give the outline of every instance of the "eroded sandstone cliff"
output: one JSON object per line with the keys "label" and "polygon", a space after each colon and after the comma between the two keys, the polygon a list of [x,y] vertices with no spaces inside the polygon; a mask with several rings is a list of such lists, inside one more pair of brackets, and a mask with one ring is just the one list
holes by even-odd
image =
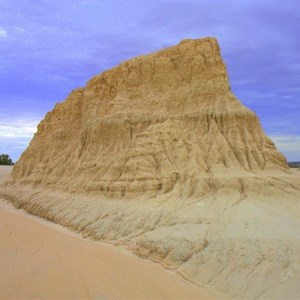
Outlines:
{"label": "eroded sandstone cliff", "polygon": [[201,194],[203,182],[197,183],[199,177],[223,175],[235,169],[239,172],[257,172],[273,168],[287,170],[285,158],[276,150],[274,145],[264,134],[254,113],[247,109],[235,98],[230,89],[226,69],[220,55],[220,50],[216,40],[211,38],[195,40],[184,40],[178,45],[147,56],[142,56],[126,62],[91,79],[84,88],[73,91],[65,101],[56,105],[39,125],[35,137],[14,168],[12,179],[21,182],[32,183],[36,185],[50,184],[76,191],[99,191],[113,197],[134,196],[148,192],[152,195],[169,192],[176,188],[181,191],[190,181],[188,196]]}
{"label": "eroded sandstone cliff", "polygon": [[65,101],[56,105],[39,125],[38,130],[29,146],[14,167],[10,180],[2,186],[0,194],[28,211],[69,227],[95,239],[101,239],[127,245],[136,254],[159,262],[169,268],[175,269],[186,278],[198,284],[205,285],[233,296],[255,299],[261,297],[300,297],[300,291],[296,282],[300,280],[299,232],[300,220],[300,190],[299,177],[289,170],[284,156],[278,152],[270,139],[265,135],[255,114],[240,103],[231,92],[225,65],[222,60],[217,42],[213,37],[195,40],[184,40],[179,45],[145,56],[141,56],[126,62],[91,79],[84,88],[73,91]]}

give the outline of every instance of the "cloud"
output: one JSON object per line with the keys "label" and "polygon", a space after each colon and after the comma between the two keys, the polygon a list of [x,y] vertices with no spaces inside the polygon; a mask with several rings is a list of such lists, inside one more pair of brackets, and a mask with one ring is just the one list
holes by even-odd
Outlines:
{"label": "cloud", "polygon": [[283,152],[291,151],[299,153],[299,157],[300,159],[300,134],[299,136],[295,136],[289,135],[291,136],[286,135],[288,136],[270,136],[270,137],[278,148],[280,150]]}
{"label": "cloud", "polygon": [[1,139],[0,148],[0,154],[8,154],[12,159],[15,163],[19,158],[20,156],[29,144],[31,139],[32,138],[26,137],[28,138],[9,138]]}
{"label": "cloud", "polygon": [[17,27],[15,27],[16,30],[21,32],[25,32],[25,29],[20,27],[15,26]]}
{"label": "cloud", "polygon": [[0,37],[5,38],[7,37],[7,31],[3,29],[0,29]]}
{"label": "cloud", "polygon": [[4,118],[0,113],[0,154],[3,153],[9,154],[15,163],[22,153],[28,146],[34,134],[37,130],[38,121],[34,119],[30,119],[12,118],[13,119]]}
{"label": "cloud", "polygon": [[276,145],[277,149],[285,155],[288,161],[292,162],[293,161],[300,161],[300,135],[271,135],[270,137]]}
{"label": "cloud", "polygon": [[6,139],[27,138],[32,138],[37,129],[37,127],[38,121],[27,120],[23,120],[21,119],[19,120],[15,120],[9,123],[5,123],[1,122],[0,125],[0,140]]}

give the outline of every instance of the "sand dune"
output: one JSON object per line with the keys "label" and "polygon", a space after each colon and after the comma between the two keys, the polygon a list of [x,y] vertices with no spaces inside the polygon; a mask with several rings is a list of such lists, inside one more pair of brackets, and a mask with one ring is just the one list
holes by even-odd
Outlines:
{"label": "sand dune", "polygon": [[213,299],[212,295],[203,289],[185,281],[168,272],[158,265],[121,253],[115,249],[92,241],[84,240],[69,235],[26,216],[12,211],[15,208],[9,208],[1,200],[0,207],[0,299],[144,299]]}

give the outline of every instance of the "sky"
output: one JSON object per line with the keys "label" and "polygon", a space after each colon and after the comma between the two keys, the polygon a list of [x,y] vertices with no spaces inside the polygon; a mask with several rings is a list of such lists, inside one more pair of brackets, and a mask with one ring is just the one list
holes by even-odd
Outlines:
{"label": "sky", "polygon": [[263,129],[289,161],[300,160],[300,0],[119,0],[0,0],[0,153],[8,153],[15,162],[29,144],[38,124],[57,102],[63,101],[72,89],[84,86],[91,77],[135,56],[152,52],[173,45],[186,38],[216,37],[220,44],[222,55],[227,67],[232,90],[241,102],[255,112],[260,119]]}

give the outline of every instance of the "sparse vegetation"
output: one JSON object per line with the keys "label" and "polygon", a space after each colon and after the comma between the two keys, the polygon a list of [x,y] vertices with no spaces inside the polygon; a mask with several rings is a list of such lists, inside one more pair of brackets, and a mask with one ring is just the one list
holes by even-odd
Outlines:
{"label": "sparse vegetation", "polygon": [[14,164],[12,160],[9,156],[8,154],[1,154],[0,157],[0,165],[12,165]]}
{"label": "sparse vegetation", "polygon": [[300,168],[300,161],[297,161],[293,162],[288,162],[289,167],[292,168]]}

